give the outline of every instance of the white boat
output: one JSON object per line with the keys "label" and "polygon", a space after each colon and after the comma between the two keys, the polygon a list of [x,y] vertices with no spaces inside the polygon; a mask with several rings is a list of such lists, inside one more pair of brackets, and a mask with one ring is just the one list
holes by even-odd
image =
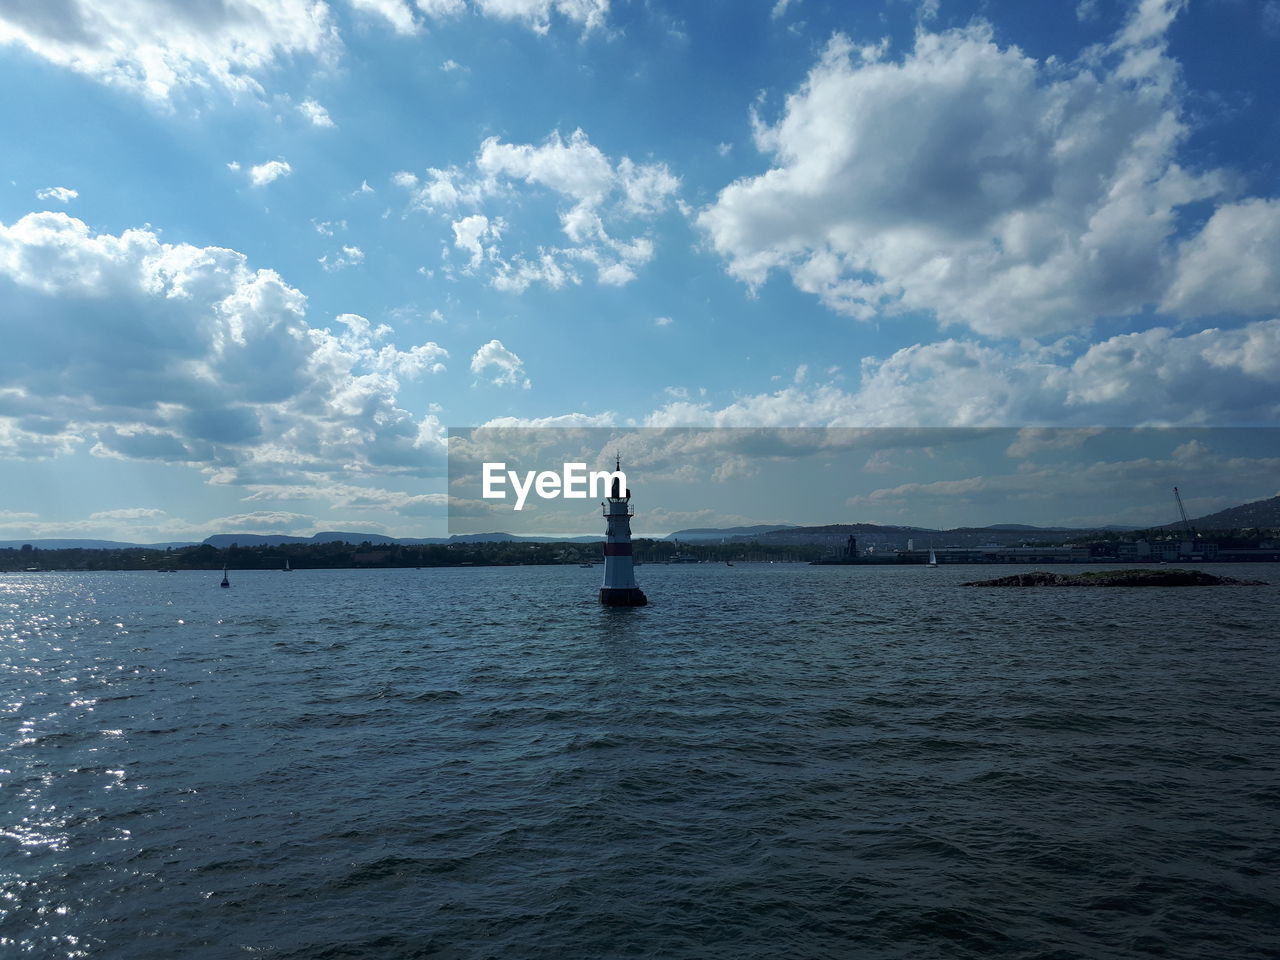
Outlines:
{"label": "white boat", "polygon": [[931,546],[929,553],[929,558],[927,566],[932,567],[937,567],[938,563],[934,549]]}
{"label": "white boat", "polygon": [[291,567],[290,562],[287,558],[284,564],[283,572],[293,572]]}

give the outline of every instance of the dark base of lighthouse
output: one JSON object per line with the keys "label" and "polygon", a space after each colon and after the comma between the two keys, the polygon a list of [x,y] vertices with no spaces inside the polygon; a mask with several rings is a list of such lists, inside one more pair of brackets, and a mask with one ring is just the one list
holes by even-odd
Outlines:
{"label": "dark base of lighthouse", "polygon": [[638,588],[610,588],[606,587],[600,589],[600,603],[607,606],[642,606],[647,605],[647,596]]}

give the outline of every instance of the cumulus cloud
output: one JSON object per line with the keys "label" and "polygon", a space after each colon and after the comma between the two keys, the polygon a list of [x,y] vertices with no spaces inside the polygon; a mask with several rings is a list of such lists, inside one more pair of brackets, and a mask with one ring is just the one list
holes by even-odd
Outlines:
{"label": "cumulus cloud", "polygon": [[528,390],[532,383],[524,374],[523,362],[516,354],[506,348],[499,339],[493,339],[478,349],[472,358],[470,366],[471,372],[479,376],[487,376],[486,371],[493,367],[496,372],[490,381],[496,385],[521,385]]}
{"label": "cumulus cloud", "polygon": [[1280,399],[1272,386],[1280,377],[1280,319],[1251,322],[1236,330],[1207,329],[1181,336],[1166,326],[1101,340],[1073,358],[1058,356],[1054,350],[1031,352],[1008,351],[972,340],[952,339],[906,347],[883,359],[863,359],[859,388],[847,391],[832,381],[792,385],[774,392],[742,396],[718,409],[709,402],[678,398],[651,413],[645,425],[749,427],[768,426],[1116,426],[1269,424],[1280,418]]}
{"label": "cumulus cloud", "polygon": [[246,502],[324,501],[333,509],[364,511],[388,511],[407,516],[414,516],[441,512],[448,504],[448,494],[441,493],[412,494],[408,492],[369,486],[319,481],[305,485],[250,487],[251,492],[241,499]]}
{"label": "cumulus cloud", "polygon": [[397,33],[404,35],[416,34],[421,28],[409,3],[404,0],[347,0],[354,10],[382,17]]}
{"label": "cumulus cloud", "polygon": [[834,310],[862,318],[920,309],[990,336],[1040,336],[1085,325],[1100,316],[1133,314],[1164,300],[1180,311],[1209,300],[1227,284],[1212,268],[1250,243],[1258,244],[1239,268],[1246,289],[1228,298],[1238,309],[1273,309],[1278,297],[1275,273],[1261,266],[1277,235],[1275,206],[1259,201],[1221,209],[1198,238],[1177,246],[1194,227],[1181,219],[1187,205],[1219,196],[1230,177],[1219,171],[1188,170],[1177,159],[1188,133],[1178,92],[1176,64],[1165,54],[1163,34],[1180,5],[1166,0],[1144,0],[1113,42],[1084,52],[1077,62],[1037,61],[1013,47],[1001,47],[985,23],[941,32],[918,29],[913,48],[894,60],[884,43],[862,47],[837,34],[774,123],[753,114],[756,146],[772,159],[771,170],[729,185],[696,218],[732,275],[756,289],[777,271]]}
{"label": "cumulus cloud", "polygon": [[38,200],[54,200],[61,203],[67,203],[79,196],[78,192],[74,189],[60,186],[58,187],[52,187],[39,190],[36,195]]}
{"label": "cumulus cloud", "polygon": [[305,0],[227,0],[217,3],[174,3],[169,0],[134,0],[125,4],[112,0],[62,0],[56,3],[7,3],[0,5],[0,44],[17,44],[50,62],[163,103],[177,91],[216,85],[233,92],[262,93],[260,77],[283,60],[303,55],[324,59],[336,54],[340,44],[326,4]]}
{"label": "cumulus cloud", "polygon": [[306,99],[299,104],[298,109],[314,126],[324,128],[333,128],[337,126],[325,108],[314,99]]}
{"label": "cumulus cloud", "polygon": [[[501,222],[492,222],[482,214],[474,214],[453,223],[454,245],[470,254],[469,270],[475,271],[485,258],[484,240],[496,241],[501,235]],[[496,256],[496,247],[490,246],[490,256]]]}
{"label": "cumulus cloud", "polygon": [[314,518],[307,515],[280,511],[257,511],[249,513],[240,514],[223,517],[210,522],[209,526],[221,532],[255,534],[295,534],[314,525]]}
{"label": "cumulus cloud", "polygon": [[254,186],[263,186],[292,173],[292,169],[289,163],[283,160],[272,160],[251,167],[248,174],[251,182]]}
{"label": "cumulus cloud", "polygon": [[1180,315],[1255,314],[1280,311],[1280,200],[1251,199],[1244,202],[1224,205],[1216,210],[1201,232],[1180,246],[1174,280],[1164,299],[1163,308]]}
{"label": "cumulus cloud", "polygon": [[90,520],[122,520],[129,521],[152,520],[166,515],[165,511],[153,508],[123,508],[105,511],[101,511],[90,514]]}
{"label": "cumulus cloud", "polygon": [[553,14],[581,26],[586,32],[603,26],[610,6],[609,0],[473,0],[474,7],[485,15],[520,23],[541,34],[547,33],[551,25]]}
{"label": "cumulus cloud", "polygon": [[[487,263],[490,283],[497,288],[518,293],[536,281],[553,288],[581,282],[575,263],[593,268],[599,284],[625,285],[655,256],[652,238],[636,231],[636,223],[652,220],[667,209],[681,184],[664,163],[637,163],[627,156],[611,161],[579,128],[566,141],[557,131],[541,144],[510,144],[492,136],[484,141],[469,168],[429,168],[423,178],[408,172],[397,172],[392,182],[409,192],[413,207],[450,218],[455,246],[470,253],[469,269],[474,272]],[[542,243],[534,253],[520,251],[506,257],[496,242],[493,224],[502,224],[499,234],[514,220],[519,204],[512,194],[520,184],[535,191],[548,191],[561,202],[558,216],[562,244]],[[493,203],[506,203],[512,212],[508,217],[482,212]]]}
{"label": "cumulus cloud", "polygon": [[[604,25],[609,8],[609,0],[471,0],[470,8],[479,14],[520,24],[540,34],[549,33],[554,15],[579,25],[587,32]],[[454,17],[469,9],[465,0],[397,0],[347,0],[355,9],[382,17],[398,34],[411,35],[421,32],[424,25],[418,13],[432,20]]]}
{"label": "cumulus cloud", "polygon": [[[1280,465],[1280,457],[1240,457],[1214,451],[1212,444],[1192,439],[1166,455],[1088,460],[1079,452],[1068,470],[1059,463],[1048,465],[1027,464],[1015,473],[987,473],[940,480],[907,482],[849,498],[846,505],[857,508],[873,508],[879,513],[919,519],[933,514],[956,518],[980,512],[977,508],[1000,508],[1007,516],[1056,515],[1056,522],[1077,525],[1123,522],[1161,524],[1175,519],[1173,498],[1168,493],[1171,476],[1187,487],[1215,491],[1218,495],[1189,505],[1191,511],[1206,513],[1250,499],[1259,490],[1269,489]],[[1133,502],[1134,491],[1161,492],[1117,517],[1114,505]]]}
{"label": "cumulus cloud", "polygon": [[572,430],[615,426],[617,417],[612,411],[599,414],[574,413],[536,418],[522,418],[506,416],[492,419],[480,425],[479,430],[530,429],[561,429]]}
{"label": "cumulus cloud", "polygon": [[15,457],[53,456],[88,445],[99,456],[183,462],[203,468],[214,483],[292,483],[301,475],[430,474],[441,469],[442,431],[436,416],[417,417],[397,404],[402,381],[441,371],[448,352],[432,341],[404,350],[389,342],[391,329],[350,313],[337,317],[333,329],[308,323],[305,296],[272,271],[252,269],[244,255],[229,249],[164,243],[147,228],[102,235],[63,213],[43,212],[0,226],[0,295],[6,304],[7,340],[0,363],[0,454]]}
{"label": "cumulus cloud", "polygon": [[[215,3],[175,2],[171,0],[60,0],[46,3],[0,2],[0,44],[15,44],[52,63],[143,96],[158,104],[168,104],[180,93],[218,87],[235,94],[263,95],[265,79],[281,65],[306,57],[323,64],[336,60],[344,47],[329,3],[312,0],[221,0]],[[469,9],[488,17],[521,25],[546,35],[556,19],[579,27],[586,33],[605,26],[610,0],[444,0],[346,0],[359,13],[377,17],[405,36],[420,32],[425,21],[457,16]],[[315,116],[328,116],[322,112],[309,118],[320,127],[329,125]]]}
{"label": "cumulus cloud", "polygon": [[1065,429],[1041,427],[1025,427],[1018,430],[1016,437],[1006,450],[1008,456],[1016,458],[1030,457],[1044,450],[1073,450],[1078,449],[1091,438],[1103,432],[1103,427]]}

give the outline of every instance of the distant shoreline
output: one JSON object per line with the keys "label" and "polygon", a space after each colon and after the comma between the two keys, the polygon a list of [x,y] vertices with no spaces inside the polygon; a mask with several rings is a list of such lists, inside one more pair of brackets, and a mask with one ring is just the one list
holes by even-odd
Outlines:
{"label": "distant shoreline", "polygon": [[[477,560],[451,563],[395,564],[336,564],[324,566],[293,566],[287,571],[275,566],[228,567],[232,573],[259,572],[372,571],[512,567],[583,567],[583,562],[568,560]],[[856,561],[840,560],[812,561],[801,559],[766,560],[740,559],[727,562],[718,560],[646,561],[636,566],[758,566],[781,565],[883,567],[901,568],[905,567],[928,568],[927,564],[914,561]],[[224,568],[222,564],[207,566],[160,567],[147,565],[133,566],[72,566],[0,567],[0,576],[28,573],[85,573],[106,572],[165,573],[220,573]],[[1121,570],[1149,569],[1149,562],[1103,559],[1048,561],[1048,565],[1062,568],[1093,566]],[[961,567],[1032,567],[1045,565],[1047,561],[998,561],[964,560],[941,563],[931,569]],[[1212,560],[1178,561],[1179,566],[1255,566],[1280,562],[1272,559]],[[590,566],[603,568],[603,562],[591,561]]]}

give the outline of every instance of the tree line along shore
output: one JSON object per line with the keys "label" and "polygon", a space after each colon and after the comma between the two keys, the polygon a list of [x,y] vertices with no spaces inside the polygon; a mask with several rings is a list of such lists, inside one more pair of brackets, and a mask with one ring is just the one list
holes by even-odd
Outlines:
{"label": "tree line along shore", "polygon": [[[574,564],[602,562],[603,541],[536,541],[500,540],[435,544],[340,542],[237,545],[221,548],[206,544],[177,547],[67,548],[49,549],[27,544],[17,548],[0,548],[0,572],[30,571],[150,570],[281,569],[325,569]],[[846,538],[833,535],[828,543],[780,543],[768,538],[746,542],[680,541],[640,538],[633,540],[634,554],[638,563],[705,562],[806,562],[833,557]],[[1117,548],[1122,542],[1177,539],[1167,528],[1051,540],[1028,539],[1027,546],[1087,545],[1089,562],[1115,562]],[[1212,540],[1222,547],[1255,547],[1280,540],[1278,528],[1197,531],[1196,540]],[[895,562],[887,555],[882,562]]]}
{"label": "tree line along shore", "polygon": [[[168,549],[146,548],[95,549],[84,548],[48,549],[29,547],[0,549],[0,571],[143,571],[220,570],[225,566],[234,570],[283,569],[286,563],[294,570],[325,569],[577,564],[603,561],[603,540],[596,542],[562,542],[495,541],[442,544],[354,544],[338,541],[320,544],[236,545],[221,549],[208,544]],[[826,548],[812,545],[703,544],[640,539],[633,541],[634,555],[639,563],[698,562],[806,562],[826,554]]]}

